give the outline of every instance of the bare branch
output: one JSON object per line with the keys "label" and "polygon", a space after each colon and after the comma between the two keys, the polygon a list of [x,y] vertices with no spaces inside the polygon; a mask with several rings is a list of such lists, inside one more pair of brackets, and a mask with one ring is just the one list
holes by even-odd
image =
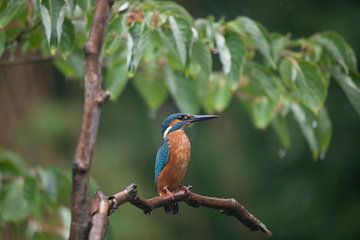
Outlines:
{"label": "bare branch", "polygon": [[[191,192],[188,188],[184,188],[175,193],[174,194],[174,199],[168,196],[162,197],[158,196],[149,199],[145,199],[138,195],[136,184],[131,184],[124,190],[113,195],[108,198],[109,202],[108,215],[112,214],[118,207],[127,202],[128,202],[140,209],[142,209],[146,215],[150,214],[152,210],[162,207],[167,204],[174,201],[177,202],[184,202],[193,207],[199,207],[201,206],[216,209],[228,215],[233,216],[237,219],[252,231],[262,231],[268,236],[272,235],[271,231],[259,220],[252,215],[243,205],[233,198],[226,199],[204,196]],[[93,218],[100,215],[99,201],[93,201]],[[93,225],[93,228],[103,228],[107,226],[108,219],[104,216],[100,225],[98,226]]]}
{"label": "bare branch", "polygon": [[89,174],[92,156],[96,139],[101,110],[101,103],[107,99],[107,94],[101,89],[101,66],[99,58],[106,28],[111,10],[112,0],[97,0],[95,9],[95,13],[92,28],[84,49],[86,59],[85,68],[85,101],[84,105],[82,126],[73,164],[72,185],[72,199],[70,240],[81,239],[86,239],[89,228],[90,214],[90,207],[88,194]]}
{"label": "bare branch", "polygon": [[89,240],[100,240],[104,239],[107,231],[108,223],[108,213],[110,206],[110,202],[105,194],[100,191],[97,191],[95,197],[94,201],[92,203],[92,227],[90,231],[89,238]]}

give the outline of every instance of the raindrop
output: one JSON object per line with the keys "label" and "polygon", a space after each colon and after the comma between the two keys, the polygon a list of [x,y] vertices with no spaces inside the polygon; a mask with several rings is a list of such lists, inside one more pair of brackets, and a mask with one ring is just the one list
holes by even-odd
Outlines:
{"label": "raindrop", "polygon": [[321,160],[325,160],[326,158],[326,153],[325,152],[321,152],[319,158]]}
{"label": "raindrop", "polygon": [[318,126],[318,122],[317,121],[313,121],[312,123],[312,127],[315,128],[319,127]]}
{"label": "raindrop", "polygon": [[284,149],[280,149],[278,152],[278,156],[281,158],[284,158],[286,155],[286,151]]}

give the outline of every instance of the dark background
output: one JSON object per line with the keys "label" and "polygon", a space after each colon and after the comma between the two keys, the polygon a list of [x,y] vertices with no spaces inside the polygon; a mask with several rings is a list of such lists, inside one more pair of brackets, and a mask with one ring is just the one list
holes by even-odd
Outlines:
{"label": "dark background", "polygon": [[[359,151],[360,125],[359,117],[351,106],[336,82],[331,81],[327,105],[333,126],[333,139],[325,159],[314,162],[308,147],[293,119],[289,118],[291,133],[292,145],[290,150],[284,152],[273,130],[261,131],[253,127],[245,111],[236,99],[219,119],[192,127],[188,132],[192,145],[192,157],[184,184],[191,184],[195,192],[213,196],[237,198],[273,231],[273,239],[358,239],[360,235],[360,191],[358,185],[360,181],[360,155]],[[80,127],[83,96],[81,83],[65,79],[47,62],[39,62],[2,66],[0,74],[0,142],[2,146],[20,153],[29,166],[53,166],[63,169],[70,169]],[[109,194],[119,191],[129,183],[136,182],[143,197],[153,197],[153,169],[156,151],[161,142],[160,126],[166,115],[178,111],[170,100],[157,111],[150,111],[130,83],[117,102],[111,102],[104,105],[92,169],[93,184]],[[293,37],[305,37],[319,31],[334,30],[344,37],[360,57],[360,1],[341,0],[335,1],[256,0],[240,1],[213,1],[207,0],[179,1],[195,18],[213,15],[217,18],[231,19],[242,14],[260,22],[271,32],[288,33]],[[204,208],[194,209],[181,203],[179,214],[173,217],[168,216],[160,209],[147,216],[132,206],[124,206],[115,214],[111,216],[110,239],[195,239],[265,239],[264,234],[251,232],[233,218],[222,215],[216,211]]]}

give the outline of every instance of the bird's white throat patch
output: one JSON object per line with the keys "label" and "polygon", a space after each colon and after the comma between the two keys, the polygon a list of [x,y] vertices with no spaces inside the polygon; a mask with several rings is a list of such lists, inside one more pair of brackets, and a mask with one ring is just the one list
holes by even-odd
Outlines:
{"label": "bird's white throat patch", "polygon": [[172,126],[170,126],[164,131],[163,138],[164,139],[165,139],[169,133],[170,129],[171,131]]}

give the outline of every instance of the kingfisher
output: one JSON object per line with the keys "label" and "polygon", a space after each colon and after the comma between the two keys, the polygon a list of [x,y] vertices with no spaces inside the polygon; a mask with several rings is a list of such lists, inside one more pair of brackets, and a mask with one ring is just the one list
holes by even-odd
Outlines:
{"label": "kingfisher", "polygon": [[[184,131],[186,127],[194,123],[217,118],[217,115],[194,115],[182,113],[175,113],[168,116],[164,121],[161,127],[161,133],[163,138],[163,142],[157,152],[155,166],[155,189],[159,194],[161,196],[169,195],[173,200],[174,198],[173,192],[175,192],[182,188],[181,182],[185,175],[188,165],[190,159],[191,147],[189,139]],[[178,204],[174,202],[164,206],[165,211],[170,215],[175,215],[178,211]]]}

